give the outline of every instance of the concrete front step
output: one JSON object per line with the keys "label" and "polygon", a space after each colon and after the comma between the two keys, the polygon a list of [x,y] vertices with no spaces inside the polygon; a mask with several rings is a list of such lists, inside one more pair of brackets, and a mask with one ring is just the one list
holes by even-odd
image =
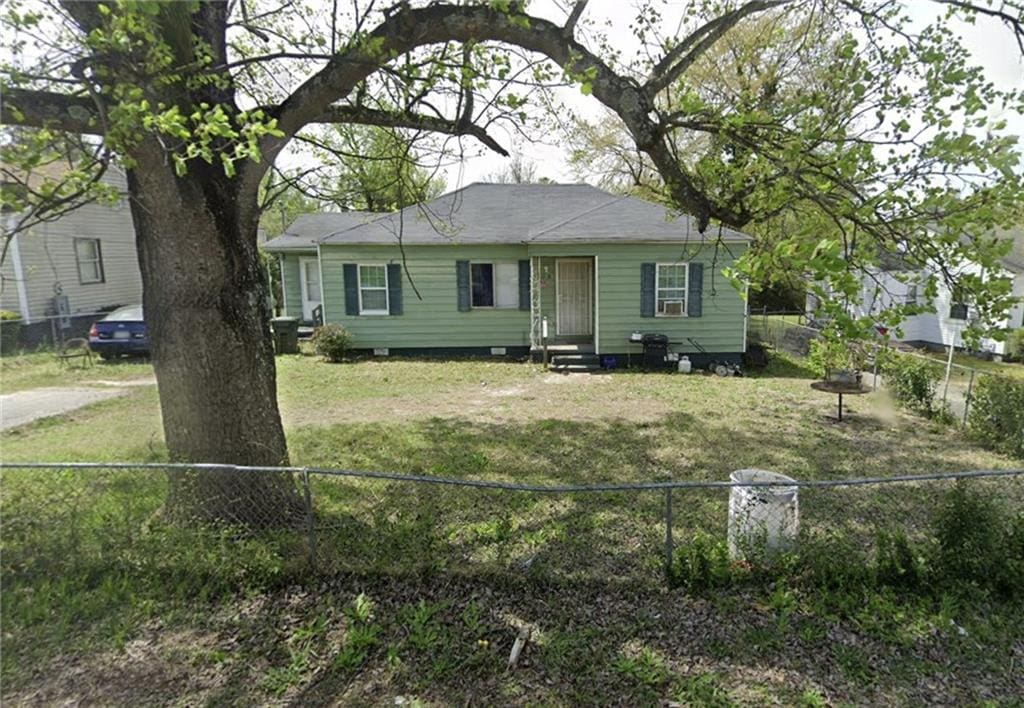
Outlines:
{"label": "concrete front step", "polygon": [[579,353],[575,354],[560,354],[552,357],[550,361],[550,370],[562,373],[597,373],[602,371],[600,363],[600,357],[595,354],[589,353]]}
{"label": "concrete front step", "polygon": [[600,359],[598,355],[591,353],[578,353],[574,354],[560,354],[552,356],[550,360],[552,365],[574,365],[578,364],[589,365],[600,367]]}
{"label": "concrete front step", "polygon": [[550,366],[549,371],[556,373],[578,373],[597,374],[605,372],[600,366],[583,364],[560,364]]}

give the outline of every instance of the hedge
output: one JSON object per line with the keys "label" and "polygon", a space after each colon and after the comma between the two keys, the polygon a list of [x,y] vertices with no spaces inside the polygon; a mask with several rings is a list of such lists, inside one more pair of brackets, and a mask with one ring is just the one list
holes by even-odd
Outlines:
{"label": "hedge", "polygon": [[981,377],[976,381],[971,401],[968,417],[968,430],[970,435],[990,449],[1019,458],[1024,458],[1024,380],[1001,376],[987,375]]}

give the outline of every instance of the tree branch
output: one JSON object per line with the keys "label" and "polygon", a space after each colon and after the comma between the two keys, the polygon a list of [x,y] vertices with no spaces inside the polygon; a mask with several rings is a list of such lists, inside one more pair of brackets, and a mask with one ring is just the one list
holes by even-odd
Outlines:
{"label": "tree branch", "polygon": [[0,122],[6,125],[19,125],[38,128],[53,127],[72,133],[102,135],[103,131],[99,113],[95,102],[89,96],[77,96],[46,91],[15,88],[7,88],[0,110]]}
{"label": "tree branch", "polygon": [[653,97],[674,82],[698,59],[731,29],[743,19],[751,15],[792,2],[792,0],[752,0],[735,10],[720,16],[708,22],[697,29],[667,53],[652,71],[644,87],[648,95]]}
{"label": "tree branch", "polygon": [[481,127],[473,124],[464,124],[462,120],[452,121],[420,114],[392,112],[357,106],[330,106],[325,112],[311,122],[320,123],[339,123],[368,125],[382,127],[417,129],[457,136],[466,135],[474,137],[493,151],[505,157],[510,155],[502,146]]}
{"label": "tree branch", "polygon": [[586,8],[589,0],[577,0],[573,7],[569,16],[563,28],[563,33],[568,37],[572,37],[576,26]]}

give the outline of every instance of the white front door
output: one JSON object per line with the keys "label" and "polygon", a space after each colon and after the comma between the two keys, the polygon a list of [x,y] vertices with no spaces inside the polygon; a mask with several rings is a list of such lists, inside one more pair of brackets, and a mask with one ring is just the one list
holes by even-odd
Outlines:
{"label": "white front door", "polygon": [[593,335],[592,277],[593,269],[591,259],[557,259],[556,264],[556,298],[557,334],[563,336],[575,336]]}
{"label": "white front door", "polygon": [[300,258],[299,262],[302,305],[302,316],[304,320],[313,320],[313,310],[321,304],[321,290],[319,264],[317,258]]}

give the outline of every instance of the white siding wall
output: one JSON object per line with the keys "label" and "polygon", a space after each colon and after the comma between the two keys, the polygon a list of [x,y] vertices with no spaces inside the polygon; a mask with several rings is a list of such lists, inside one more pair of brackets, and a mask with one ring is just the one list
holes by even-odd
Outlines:
{"label": "white siding wall", "polygon": [[[940,282],[933,305],[936,312],[917,315],[907,318],[901,326],[902,334],[898,341],[926,342],[947,347],[955,340],[956,346],[964,346],[960,334],[964,326],[961,321],[949,319],[952,297],[950,289]],[[862,314],[878,310],[896,300],[906,297],[908,286],[898,281],[891,273],[882,272],[874,274],[874,279],[865,276],[862,292],[862,304],[857,313]],[[999,323],[1000,327],[1019,327],[1024,316],[1024,304],[1017,304],[1011,311],[1009,319]],[[986,338],[981,341],[982,349],[1001,354],[1005,348],[1004,343]],[[1017,297],[1024,297],[1024,274],[1017,274],[1014,281],[1013,292]],[[875,297],[876,279],[888,293]],[[976,274],[982,273],[979,266],[969,265],[963,270]],[[1013,275],[1004,272],[1004,276]]]}
{"label": "white siding wall", "polygon": [[[126,199],[114,208],[90,203],[56,221],[40,224],[19,235],[18,242],[30,318],[33,322],[46,315],[58,283],[68,297],[71,313],[86,313],[114,305],[139,304],[142,299],[142,287],[135,247],[135,236],[130,212]],[[74,238],[100,239],[104,282],[85,284],[80,283],[74,244]],[[2,308],[19,312],[17,285],[15,281],[13,260],[10,253],[2,271],[4,277]],[[114,172],[105,180],[124,190],[124,177]]]}

